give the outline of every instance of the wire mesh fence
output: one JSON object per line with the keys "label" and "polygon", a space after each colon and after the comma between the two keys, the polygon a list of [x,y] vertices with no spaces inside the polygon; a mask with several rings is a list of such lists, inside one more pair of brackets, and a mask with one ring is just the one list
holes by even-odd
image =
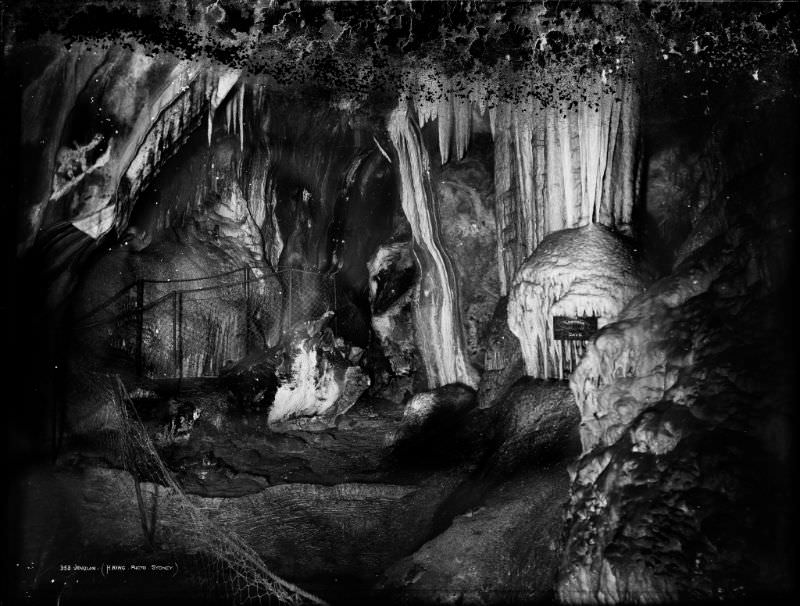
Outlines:
{"label": "wire mesh fence", "polygon": [[222,369],[254,351],[264,350],[276,344],[300,324],[316,320],[336,307],[335,277],[314,271],[284,267],[268,271],[262,268],[246,267],[217,275],[173,280],[140,280],[127,286],[83,316],[77,327],[90,336],[95,345],[101,342],[108,355],[135,365],[137,374],[151,378],[189,378],[218,376]]}

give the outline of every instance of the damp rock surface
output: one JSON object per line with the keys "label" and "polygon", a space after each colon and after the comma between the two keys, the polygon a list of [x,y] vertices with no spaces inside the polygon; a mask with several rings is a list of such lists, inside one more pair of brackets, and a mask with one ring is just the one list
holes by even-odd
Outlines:
{"label": "damp rock surface", "polygon": [[504,297],[498,301],[491,320],[486,324],[483,340],[485,344],[484,371],[478,386],[478,401],[481,408],[491,407],[511,384],[525,374],[524,364],[519,340],[509,328],[507,318],[507,310],[508,298]]}
{"label": "damp rock surface", "polygon": [[371,325],[375,335],[375,340],[388,364],[388,371],[395,376],[407,376],[415,371],[415,351],[414,332],[411,308],[415,285],[418,277],[413,258],[411,241],[407,238],[401,238],[379,247],[368,262],[370,281]]}
{"label": "damp rock surface", "polygon": [[508,474],[527,467],[534,467],[552,460],[561,460],[578,450],[577,431],[579,420],[572,393],[565,381],[546,381],[523,376],[511,386],[501,397],[493,410],[498,415],[496,438],[497,447],[489,459],[493,474]]}
{"label": "damp rock surface", "polygon": [[446,530],[425,544],[410,556],[399,561],[384,573],[378,584],[378,594],[387,604],[495,604],[548,602],[554,600],[553,589],[559,562],[559,539],[563,508],[569,481],[564,463],[532,471],[494,487],[481,503],[457,516]]}
{"label": "damp rock surface", "polygon": [[386,445],[391,448],[392,457],[402,461],[435,466],[464,457],[471,441],[470,436],[481,429],[470,422],[472,412],[476,405],[475,390],[463,384],[450,384],[429,391],[416,394],[406,403],[401,420],[397,427],[386,434]]}

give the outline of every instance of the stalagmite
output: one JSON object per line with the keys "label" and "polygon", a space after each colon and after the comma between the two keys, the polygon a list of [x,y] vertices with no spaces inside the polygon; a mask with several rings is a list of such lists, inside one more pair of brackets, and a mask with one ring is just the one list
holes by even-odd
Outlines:
{"label": "stalagmite", "polygon": [[573,319],[595,316],[598,329],[613,320],[629,300],[644,290],[647,276],[638,267],[633,253],[622,239],[607,228],[593,223],[583,227],[561,231],[547,236],[534,253],[517,272],[510,290],[508,308],[508,325],[521,343],[527,374],[535,377],[563,379],[575,367],[588,339],[558,342],[554,337],[554,317],[558,316]]}
{"label": "stalagmite", "polygon": [[411,226],[415,245],[415,252],[421,271],[420,287],[414,310],[417,336],[431,387],[457,382],[473,386],[477,383],[475,372],[469,364],[462,333],[456,280],[452,264],[442,244],[438,223],[438,219],[428,171],[429,161],[418,127],[410,115],[406,99],[402,99],[398,107],[391,115],[388,125],[389,134],[397,152],[399,164],[397,168],[401,183],[402,208]]}
{"label": "stalagmite", "polygon": [[268,420],[270,424],[278,423],[293,418],[325,414],[335,403],[341,393],[344,381],[336,379],[333,366],[326,361],[319,368],[317,349],[303,341],[298,344],[291,367],[291,381],[281,385],[276,393],[274,403],[269,413]]}

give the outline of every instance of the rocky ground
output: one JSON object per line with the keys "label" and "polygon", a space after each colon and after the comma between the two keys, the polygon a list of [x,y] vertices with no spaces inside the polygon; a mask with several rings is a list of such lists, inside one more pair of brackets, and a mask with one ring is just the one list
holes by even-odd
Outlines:
{"label": "rocky ground", "polygon": [[178,397],[148,388],[131,391],[142,423],[182,492],[142,479],[137,500],[136,483],[113,452],[114,431],[99,431],[68,440],[56,464],[32,469],[19,488],[25,510],[21,542],[25,569],[19,573],[21,590],[48,602],[53,599],[76,603],[130,593],[131,580],[86,572],[68,574],[59,568],[66,562],[93,565],[111,561],[178,562],[182,572],[172,580],[149,579],[149,593],[141,593],[142,604],[159,594],[172,600],[196,595],[196,576],[207,575],[208,558],[197,554],[197,511],[207,524],[242,537],[273,572],[332,603],[484,603],[549,599],[553,595],[563,506],[568,496],[567,462],[577,454],[577,411],[566,383],[522,379],[487,408],[478,407],[475,391],[456,385],[417,395],[407,403],[366,396],[338,420],[336,426],[317,431],[270,432],[264,414],[233,413],[220,386],[208,381],[184,384]]}

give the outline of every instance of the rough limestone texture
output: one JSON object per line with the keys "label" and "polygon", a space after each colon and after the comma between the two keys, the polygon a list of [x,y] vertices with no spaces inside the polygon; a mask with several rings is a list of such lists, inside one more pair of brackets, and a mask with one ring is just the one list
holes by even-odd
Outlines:
{"label": "rough limestone texture", "polygon": [[426,466],[440,465],[460,458],[469,441],[474,439],[469,430],[477,430],[477,427],[470,427],[468,420],[477,403],[474,388],[461,384],[448,384],[426,392],[417,393],[407,402],[398,426],[385,435],[385,445],[390,448],[395,459],[411,463],[420,463]]}
{"label": "rough limestone texture", "polygon": [[573,481],[565,528],[565,548],[557,593],[562,601],[591,603],[783,598],[791,588],[790,507],[790,409],[793,398],[789,338],[781,308],[780,263],[771,263],[771,242],[780,241],[788,227],[774,220],[783,213],[780,203],[772,206],[739,200],[725,205],[729,229],[692,252],[672,275],[656,282],[644,295],[631,302],[614,323],[597,333],[570,381],[581,415],[582,456],[571,470]]}
{"label": "rough limestone texture", "polygon": [[508,326],[507,317],[507,297],[503,297],[498,302],[491,319],[486,326],[482,339],[485,348],[484,369],[478,388],[478,399],[480,408],[488,408],[492,406],[509,386],[525,374],[524,363],[519,341]]}
{"label": "rough limestone texture", "polygon": [[698,225],[716,226],[717,220],[711,224],[706,220],[700,220],[706,207],[719,192],[721,185],[719,181],[720,159],[708,145],[705,149],[697,140],[697,134],[676,133],[672,130],[650,134],[653,147],[647,162],[644,197],[647,213],[651,223],[648,235],[650,248],[660,247],[664,256],[669,251],[676,251],[692,229]]}
{"label": "rough limestone texture", "polygon": [[[153,531],[154,555],[173,563],[187,553],[204,556],[175,580],[189,593],[176,597],[177,603],[201,598],[196,592],[209,590],[202,577],[222,568],[210,556],[203,541],[205,529],[212,525],[242,537],[273,572],[303,583],[321,575],[370,583],[382,570],[417,546],[428,531],[436,507],[454,486],[453,478],[433,477],[421,486],[346,483],[332,486],[309,484],[282,484],[239,498],[207,498],[181,495],[174,489],[144,482],[139,485]],[[125,471],[91,466],[33,469],[17,487],[28,509],[20,533],[23,539],[25,562],[33,562],[40,573],[57,571],[60,562],[86,563],[136,560],[148,551],[132,477]],[[73,585],[71,595],[81,604],[81,584]],[[96,579],[86,577],[87,591]],[[37,585],[50,585],[40,577]]]}
{"label": "rough limestone texture", "polygon": [[486,443],[490,449],[475,471],[439,509],[440,532],[411,555],[401,560],[386,571],[379,582],[381,602],[400,604],[523,604],[552,601],[560,558],[560,538],[564,504],[568,497],[568,463],[579,451],[577,432],[578,418],[567,382],[545,381],[523,376],[491,409],[473,409],[466,419],[466,427],[480,426],[484,441],[477,435],[471,438],[472,449],[480,451]]}
{"label": "rough limestone texture", "polygon": [[510,290],[508,306],[508,323],[511,330],[520,340],[527,374],[534,377],[563,379],[575,366],[582,353],[584,341],[554,341],[553,336],[553,316],[579,317],[596,315],[598,328],[612,321],[630,299],[644,291],[647,276],[637,263],[635,251],[627,241],[607,228],[595,223],[584,227],[560,231],[547,236],[516,273]]}
{"label": "rough limestone texture", "polygon": [[545,461],[560,460],[578,450],[577,430],[579,420],[573,396],[566,381],[544,380],[521,376],[499,399],[493,408],[498,414],[497,433],[497,447],[490,459],[492,474],[509,474],[522,467],[540,465]]}
{"label": "rough limestone texture", "polygon": [[526,604],[551,601],[558,565],[559,533],[563,504],[567,493],[568,476],[562,465],[533,471],[499,486],[479,505],[457,516],[443,533],[423,545],[419,550],[390,567],[382,576],[378,585],[380,603],[397,604]]}
{"label": "rough limestone texture", "polygon": [[388,242],[378,247],[368,263],[372,329],[388,362],[392,374],[396,376],[407,376],[415,370],[415,346],[412,312],[412,299],[417,273],[415,269],[410,238],[401,237],[397,240]]}
{"label": "rough limestone texture", "polygon": [[481,338],[497,304],[499,289],[499,278],[497,268],[493,186],[489,161],[481,157],[477,150],[471,150],[469,155],[461,161],[451,161],[432,175],[436,184],[436,192],[439,203],[438,210],[444,243],[455,267],[458,281],[462,323],[468,352],[472,365],[481,366],[484,362],[485,348]]}

